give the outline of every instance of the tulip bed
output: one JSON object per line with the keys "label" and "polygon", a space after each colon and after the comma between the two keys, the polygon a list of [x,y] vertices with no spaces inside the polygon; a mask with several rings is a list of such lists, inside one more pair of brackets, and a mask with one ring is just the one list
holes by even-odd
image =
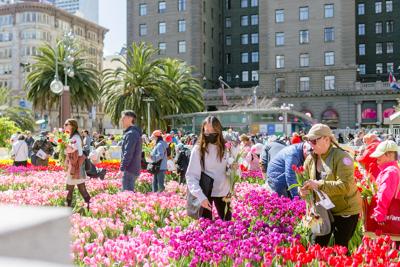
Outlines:
{"label": "tulip bed", "polygon": [[[150,193],[152,176],[145,172],[141,174],[136,184],[137,193],[120,192],[121,182],[118,172],[118,162],[105,162],[101,167],[107,168],[108,172],[105,180],[89,179],[86,185],[92,197],[90,210],[84,209],[84,203],[79,194],[75,194],[76,201],[73,215],[71,216],[73,241],[71,245],[74,263],[81,266],[361,266],[400,266],[400,254],[388,237],[380,237],[375,240],[364,238],[362,243],[356,251],[349,255],[344,247],[323,248],[305,244],[301,234],[306,232],[298,226],[306,209],[303,200],[280,198],[260,186],[262,179],[260,173],[255,172],[243,173],[242,182],[236,185],[235,195],[232,201],[233,220],[229,222],[201,220],[195,221],[186,216],[185,206],[186,187],[169,178],[164,193]],[[0,202],[10,204],[64,206],[65,194],[65,173],[54,165],[39,170],[33,167],[23,168],[11,168],[8,163],[0,162],[2,169],[0,173]]]}

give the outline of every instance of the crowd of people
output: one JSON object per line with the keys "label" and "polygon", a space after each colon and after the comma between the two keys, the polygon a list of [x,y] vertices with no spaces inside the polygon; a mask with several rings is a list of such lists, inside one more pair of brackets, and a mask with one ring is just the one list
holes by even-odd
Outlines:
{"label": "crowd of people", "polygon": [[[290,198],[299,197],[304,198],[312,192],[323,191],[335,206],[329,211],[333,214],[332,231],[324,236],[314,236],[314,241],[324,247],[329,244],[332,234],[336,244],[347,246],[357,226],[362,208],[361,199],[354,176],[354,162],[357,161],[364,174],[378,185],[377,204],[372,217],[380,224],[384,223],[394,198],[400,200],[400,169],[398,165],[398,146],[394,137],[389,135],[381,135],[360,130],[355,137],[339,135],[337,139],[329,126],[322,124],[315,124],[308,132],[300,131],[290,137],[261,134],[240,134],[230,129],[223,131],[223,127],[217,117],[209,116],[202,123],[199,135],[177,131],[166,132],[161,130],[155,130],[151,136],[146,136],[136,123],[136,113],[130,109],[121,113],[121,122],[124,130],[122,139],[118,143],[113,136],[107,138],[96,133],[91,136],[87,130],[79,131],[76,120],[70,119],[65,122],[64,128],[69,134],[69,144],[66,150],[67,186],[67,203],[70,207],[75,184],[89,207],[90,196],[85,187],[86,176],[104,178],[105,172],[97,169],[94,165],[106,157],[105,146],[107,142],[121,147],[121,159],[120,168],[122,179],[122,190],[135,191],[135,182],[144,168],[153,174],[152,192],[162,192],[165,187],[165,171],[175,172],[180,183],[187,184],[188,190],[198,201],[201,208],[200,217],[212,219],[212,209],[214,204],[220,219],[231,220],[230,202],[226,200],[230,190],[230,183],[227,173],[228,168],[261,171],[265,181],[265,186],[279,195]],[[11,137],[13,158],[16,166],[26,166],[29,157],[34,165],[46,165],[57,144],[43,131],[35,140],[29,132],[25,134],[17,133]],[[292,187],[297,181],[294,167],[303,169],[308,179],[300,188]],[[240,164],[230,164],[227,151],[228,143],[231,151],[236,150],[242,153]],[[203,175],[213,178],[212,191],[206,194],[202,184]],[[151,146],[151,153],[145,154],[143,146]],[[85,162],[89,159],[92,165],[89,169]]]}

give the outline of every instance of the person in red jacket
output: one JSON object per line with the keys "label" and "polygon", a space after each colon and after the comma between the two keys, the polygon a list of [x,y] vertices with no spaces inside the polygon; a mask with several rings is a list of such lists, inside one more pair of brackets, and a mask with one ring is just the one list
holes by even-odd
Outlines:
{"label": "person in red jacket", "polygon": [[380,142],[375,134],[368,134],[363,137],[363,141],[366,146],[361,155],[357,156],[356,159],[359,163],[363,166],[367,173],[372,179],[372,181],[375,181],[378,176],[380,172],[380,170],[377,163],[377,159],[372,157],[371,156],[371,155],[376,149]]}
{"label": "person in red jacket", "polygon": [[302,139],[300,135],[296,132],[295,131],[292,135],[291,142],[292,145],[295,144],[301,143],[302,141]]}

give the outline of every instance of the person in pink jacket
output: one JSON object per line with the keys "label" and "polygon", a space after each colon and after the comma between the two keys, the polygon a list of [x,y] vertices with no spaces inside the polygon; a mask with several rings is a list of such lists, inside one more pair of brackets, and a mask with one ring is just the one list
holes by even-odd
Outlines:
{"label": "person in pink jacket", "polygon": [[259,164],[260,158],[260,154],[262,153],[263,145],[258,143],[258,144],[253,145],[250,150],[247,154],[245,159],[247,163],[248,170],[251,171],[255,171],[260,170]]}
{"label": "person in pink jacket", "polygon": [[397,162],[398,156],[398,146],[394,141],[388,140],[379,144],[375,150],[369,157],[377,158],[377,163],[381,171],[377,177],[376,182],[378,186],[377,201],[377,205],[372,216],[378,223],[384,223],[389,210],[393,199],[400,199],[400,184],[400,169]]}

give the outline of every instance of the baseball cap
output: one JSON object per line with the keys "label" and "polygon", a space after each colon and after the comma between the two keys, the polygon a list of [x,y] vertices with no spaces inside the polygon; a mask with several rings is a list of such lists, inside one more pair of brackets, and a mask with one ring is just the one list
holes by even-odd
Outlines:
{"label": "baseball cap", "polygon": [[322,137],[328,136],[331,137],[333,136],[333,133],[329,126],[328,126],[324,124],[316,124],[312,126],[313,127],[309,130],[308,134],[303,137],[304,140],[309,141],[309,140],[311,141],[319,138]]}
{"label": "baseball cap", "polygon": [[377,158],[383,155],[387,152],[398,152],[398,147],[396,143],[394,141],[390,140],[385,140],[387,141],[382,142],[377,146],[375,150],[370,156],[370,157]]}

